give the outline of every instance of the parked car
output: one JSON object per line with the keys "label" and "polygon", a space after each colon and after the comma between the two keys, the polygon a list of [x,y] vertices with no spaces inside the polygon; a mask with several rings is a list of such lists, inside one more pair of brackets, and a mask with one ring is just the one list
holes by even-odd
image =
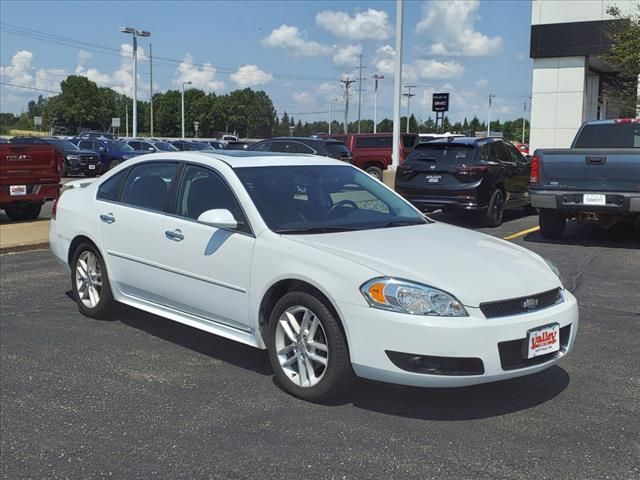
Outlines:
{"label": "parked car", "polygon": [[95,152],[90,150],[83,150],[79,148],[69,140],[55,137],[37,137],[23,136],[12,138],[11,144],[39,144],[54,145],[62,157],[62,166],[61,175],[64,177],[71,175],[83,174],[89,176],[95,176],[102,173],[102,166],[99,155]]}
{"label": "parked car", "polygon": [[213,150],[213,148],[210,144],[203,142],[196,141],[178,140],[169,142],[179,150],[184,151],[210,150]]}
{"label": "parked car", "polygon": [[45,202],[57,199],[59,195],[60,185],[60,176],[62,165],[62,156],[54,146],[43,144],[9,144],[0,144],[0,206],[11,220],[32,220],[37,218],[40,214],[42,206]]}
{"label": "parked car", "polygon": [[133,139],[126,142],[131,148],[137,151],[149,153],[155,153],[165,151],[178,151],[179,149],[170,143],[158,140],[153,140]]}
{"label": "parked car", "polygon": [[221,136],[220,139],[223,143],[232,142],[237,142],[239,141],[238,137],[234,135],[225,134]]}
{"label": "parked car", "polygon": [[212,148],[216,149],[221,150],[225,148],[225,144],[223,142],[216,140],[204,140],[203,143],[205,143],[209,144]]}
{"label": "parked car", "polygon": [[96,138],[113,140],[117,139],[115,135],[107,132],[95,131],[86,131],[79,134],[76,138],[81,139],[96,139]]}
{"label": "parked car", "polygon": [[210,155],[200,152],[151,154],[133,159],[94,181],[74,181],[61,197],[50,225],[50,250],[69,269],[73,296],[81,312],[88,317],[105,317],[117,301],[250,346],[265,349],[279,383],[290,393],[315,402],[337,394],[349,385],[353,373],[364,378],[414,386],[455,387],[502,380],[539,372],[557,363],[573,346],[579,325],[576,298],[563,287],[557,268],[535,253],[501,239],[427,219],[409,203],[366,173],[341,161],[318,156],[289,156],[257,152]]}
{"label": "parked car", "polygon": [[235,141],[228,141],[223,149],[228,150],[248,150],[252,144],[248,143],[249,142]]}
{"label": "parked car", "polygon": [[525,156],[529,155],[529,145],[527,144],[521,143],[517,143],[515,146],[522,155]]}
{"label": "parked car", "polygon": [[123,162],[132,158],[142,153],[149,153],[134,151],[127,143],[115,140],[97,139],[79,139],[77,144],[79,148],[96,152],[100,155],[100,159],[102,166],[102,170],[106,171],[111,169]]}
{"label": "parked car", "polygon": [[337,159],[344,161],[348,163],[352,163],[352,155],[343,142],[334,139],[315,137],[275,137],[275,138],[264,140],[257,143],[249,148],[254,151],[288,153],[307,154],[319,155]]}
{"label": "parked car", "polygon": [[604,120],[587,122],[577,132],[570,149],[536,149],[531,164],[531,204],[539,210],[540,233],[546,238],[558,238],[562,236],[567,220],[576,220],[580,222],[594,222],[601,227],[608,228],[621,221],[630,221],[640,225],[640,118],[630,119]]}
{"label": "parked car", "polygon": [[525,207],[529,206],[529,173],[530,165],[511,143],[495,138],[450,137],[445,140],[434,140],[416,145],[413,151],[398,168],[395,181],[395,190],[421,210],[441,209],[446,210],[462,210],[475,212],[483,225],[495,227],[501,224],[505,208]]}
{"label": "parked car", "polygon": [[[382,179],[383,172],[392,162],[391,158],[392,154],[393,136],[391,133],[380,133],[378,134],[363,134],[331,135],[331,138],[344,142],[347,148],[352,154],[353,160],[353,164],[378,179]],[[414,146],[418,140],[418,134],[401,134],[402,144],[400,150],[400,163],[412,151]]]}

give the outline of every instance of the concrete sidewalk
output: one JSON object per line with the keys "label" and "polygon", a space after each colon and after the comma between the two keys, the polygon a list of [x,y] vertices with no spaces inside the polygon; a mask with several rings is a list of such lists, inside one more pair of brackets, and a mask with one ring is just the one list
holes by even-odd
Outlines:
{"label": "concrete sidewalk", "polygon": [[18,251],[48,248],[49,242],[49,227],[50,221],[47,219],[40,219],[32,221],[4,223],[0,224],[0,254]]}

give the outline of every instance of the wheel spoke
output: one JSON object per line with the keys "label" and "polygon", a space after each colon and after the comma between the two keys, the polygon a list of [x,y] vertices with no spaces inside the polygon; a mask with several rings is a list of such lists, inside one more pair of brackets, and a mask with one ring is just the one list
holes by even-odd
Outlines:
{"label": "wheel spoke", "polygon": [[328,349],[327,345],[315,341],[311,341],[306,344],[310,347],[312,347],[316,349],[316,350],[320,350],[326,352],[328,351]]}
{"label": "wheel spoke", "polygon": [[307,310],[304,313],[301,324],[300,328],[303,332],[310,329],[311,319],[313,315],[311,311]]}
{"label": "wheel spoke", "polygon": [[300,326],[297,320],[293,314],[289,312],[285,312],[285,315],[290,325],[293,332],[297,335],[300,333]]}
{"label": "wheel spoke", "polygon": [[96,269],[96,258],[93,254],[89,253],[87,257],[87,270],[89,274],[91,274],[95,273]]}
{"label": "wheel spoke", "polygon": [[309,383],[309,379],[307,374],[306,367],[304,360],[300,357],[297,357],[298,374],[300,379],[300,384],[301,386],[305,386],[305,384]]}
{"label": "wheel spoke", "polygon": [[324,366],[328,365],[327,364],[327,358],[319,356],[319,355],[312,353],[308,353],[308,358]]}
{"label": "wheel spoke", "polygon": [[317,331],[318,325],[319,327],[319,322],[318,318],[314,316],[313,320],[309,328],[308,334],[308,338],[309,340],[313,340]]}
{"label": "wheel spoke", "polygon": [[279,323],[285,333],[285,334],[289,339],[292,342],[296,342],[296,336],[293,332],[289,323],[286,319],[280,319]]}
{"label": "wheel spoke", "polygon": [[81,259],[79,259],[78,262],[78,269],[81,273],[82,276],[86,278],[88,275],[87,263]]}
{"label": "wheel spoke", "polygon": [[96,287],[91,286],[88,288],[89,294],[89,298],[92,306],[94,306],[98,303],[99,299],[99,296],[95,288]]}
{"label": "wheel spoke", "polygon": [[297,355],[293,355],[281,364],[283,367],[287,367],[292,365],[294,362],[298,360],[298,356]]}
{"label": "wheel spoke", "polygon": [[311,363],[308,357],[305,357],[303,360],[307,374],[309,385],[311,385],[315,383],[316,377],[315,372]]}
{"label": "wheel spoke", "polygon": [[292,351],[294,347],[294,344],[290,344],[281,349],[276,353],[279,355],[286,355]]}

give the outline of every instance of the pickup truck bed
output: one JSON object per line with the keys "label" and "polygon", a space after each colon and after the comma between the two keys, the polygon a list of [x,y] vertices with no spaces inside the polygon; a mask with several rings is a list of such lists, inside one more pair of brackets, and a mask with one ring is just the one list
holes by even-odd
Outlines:
{"label": "pickup truck bed", "polygon": [[571,149],[550,149],[536,150],[532,163],[531,188],[530,195],[532,206],[539,209],[541,232],[545,237],[556,238],[562,235],[566,220],[593,221],[604,227],[609,227],[618,222],[627,220],[639,222],[640,216],[640,119],[587,122],[579,131]]}

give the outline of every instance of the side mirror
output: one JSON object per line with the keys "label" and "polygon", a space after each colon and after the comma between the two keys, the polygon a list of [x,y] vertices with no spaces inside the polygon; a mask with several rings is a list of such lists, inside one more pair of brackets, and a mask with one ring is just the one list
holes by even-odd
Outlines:
{"label": "side mirror", "polygon": [[230,230],[237,228],[238,224],[233,215],[229,210],[223,209],[212,209],[204,212],[198,217],[197,221],[199,222],[216,228]]}

